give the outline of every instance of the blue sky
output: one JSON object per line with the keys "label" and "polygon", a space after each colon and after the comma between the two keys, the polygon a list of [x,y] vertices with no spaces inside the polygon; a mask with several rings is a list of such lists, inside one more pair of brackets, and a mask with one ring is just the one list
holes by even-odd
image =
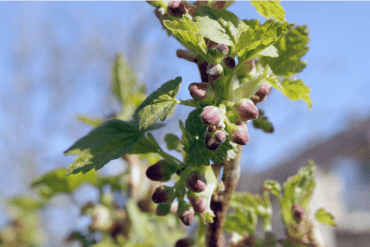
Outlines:
{"label": "blue sky", "polygon": [[[182,48],[174,38],[167,36],[152,12],[153,7],[143,2],[0,2],[0,9],[0,109],[0,142],[1,152],[0,179],[1,183],[0,196],[6,198],[27,191],[27,183],[31,178],[58,167],[69,165],[74,157],[64,157],[63,152],[76,140],[90,131],[89,127],[74,120],[75,115],[88,114],[94,117],[108,115],[118,107],[117,103],[108,98],[110,65],[116,53],[123,52],[132,65],[140,80],[147,83],[147,93],[153,92],[162,83],[181,75],[184,83],[178,97],[185,100],[190,98],[187,88],[190,83],[200,81],[195,65],[176,58],[176,50]],[[250,144],[243,149],[242,170],[250,172],[260,172],[283,160],[288,159],[313,143],[328,138],[358,119],[368,118],[370,113],[370,101],[368,95],[370,91],[370,74],[368,58],[370,51],[367,44],[370,37],[367,18],[370,2],[290,2],[282,2],[288,21],[300,25],[307,24],[310,31],[309,52],[302,58],[309,63],[305,70],[295,77],[302,79],[312,90],[313,107],[310,112],[304,102],[292,102],[274,90],[266,101],[260,104],[275,127],[274,134],[266,134],[250,126]],[[228,9],[242,19],[259,19],[264,21],[249,2],[237,2]],[[179,106],[174,116],[168,120],[168,129],[178,134],[178,119],[185,119],[190,107]],[[21,158],[27,153],[34,156],[33,170],[28,170]],[[108,173],[113,172],[121,166],[113,162],[103,169]],[[154,135],[163,141],[164,133],[159,131]]]}

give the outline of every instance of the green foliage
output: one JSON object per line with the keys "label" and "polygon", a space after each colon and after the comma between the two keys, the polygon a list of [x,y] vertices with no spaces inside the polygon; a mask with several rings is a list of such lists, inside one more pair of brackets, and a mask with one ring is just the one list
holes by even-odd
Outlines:
{"label": "green foliage", "polygon": [[133,147],[133,148],[130,152],[130,154],[138,154],[155,153],[159,152],[161,149],[156,141],[153,136],[149,133],[143,138],[142,138],[140,142]]}
{"label": "green foliage", "polygon": [[182,150],[182,146],[181,141],[176,135],[172,134],[167,134],[165,137],[165,141],[169,150],[175,150],[179,152],[183,151]]}
{"label": "green foliage", "polygon": [[254,120],[253,121],[253,126],[258,129],[262,129],[265,133],[272,133],[274,129],[272,123],[268,121],[267,117],[265,116],[264,115],[264,111],[260,109],[259,112],[258,118]]}
{"label": "green foliage", "polygon": [[288,33],[277,42],[273,45],[277,48],[279,56],[275,58],[263,57],[260,59],[262,64],[266,65],[267,64],[269,65],[276,75],[281,76],[287,78],[300,72],[306,67],[307,63],[300,58],[307,53],[308,49],[307,43],[309,42],[308,32],[308,28],[305,24],[301,26],[297,26]]}
{"label": "green foliage", "polygon": [[96,127],[100,125],[104,122],[104,119],[94,119],[88,116],[77,116],[77,119],[80,121],[90,125],[94,127]]}
{"label": "green foliage", "polygon": [[106,177],[102,177],[98,175],[96,171],[92,170],[84,174],[80,173],[66,176],[67,169],[61,168],[52,171],[43,175],[36,179],[31,183],[30,187],[38,189],[38,193],[41,198],[47,201],[51,200],[55,196],[61,193],[65,193],[70,195],[79,188],[82,184],[87,183],[101,189],[104,185],[109,184],[112,190],[127,190],[125,184],[122,180],[124,179],[124,174],[119,174],[115,176]]}
{"label": "green foliage", "polygon": [[178,20],[172,21],[166,20],[162,23],[170,30],[171,30],[174,35],[182,44],[191,49],[195,51],[205,57],[207,56],[207,47],[205,42],[197,26],[191,19],[184,15],[182,20]]}
{"label": "green foliage", "polygon": [[236,207],[238,208],[234,208],[234,212],[228,215],[225,223],[224,228],[225,231],[230,233],[234,231],[242,234],[246,232],[250,234],[254,233],[256,228],[258,217],[257,219],[257,215],[255,211],[252,207]]}
{"label": "green foliage", "polygon": [[136,110],[134,114],[134,119],[139,120],[139,129],[144,129],[154,124],[159,120],[164,121],[168,116],[172,114],[178,102],[179,101],[175,98],[181,86],[181,77],[178,77],[174,80],[172,80],[163,84],[159,89],[155,91],[146,98]]}
{"label": "green foliage", "polygon": [[269,18],[271,17],[277,20],[281,21],[285,21],[285,13],[284,9],[280,4],[280,0],[276,1],[251,1],[251,4],[255,6],[258,12],[263,16],[267,18]]}
{"label": "green foliage", "polygon": [[333,226],[337,226],[337,224],[332,214],[331,214],[324,209],[322,208],[317,210],[315,216],[316,220],[326,225]]}
{"label": "green foliage", "polygon": [[144,135],[144,133],[138,129],[136,122],[126,122],[114,119],[104,123],[93,130],[87,135],[79,140],[67,150],[65,151],[65,155],[78,155],[75,160],[67,169],[67,174],[78,173],[81,171],[85,173],[92,169],[98,170],[111,160],[116,159],[131,151],[131,150],[136,144],[140,142]]}
{"label": "green foliage", "polygon": [[9,199],[7,202],[9,206],[14,207],[23,211],[33,212],[34,211],[41,209],[47,205],[46,203],[38,200],[32,197],[26,196],[19,196]]}
{"label": "green foliage", "polygon": [[207,6],[197,8],[196,14],[195,12],[194,20],[197,25],[202,36],[211,40],[218,43],[225,44],[229,46],[236,45],[240,34],[248,28],[246,24],[239,20],[237,16],[230,12],[225,10],[217,10]]}
{"label": "green foliage", "polygon": [[299,100],[304,100],[307,104],[310,110],[312,107],[312,101],[309,95],[309,94],[311,90],[304,84],[302,80],[299,80],[295,78],[291,78],[293,79],[284,79],[281,84],[283,88],[282,93],[285,96],[294,101]]}
{"label": "green foliage", "polygon": [[293,28],[294,24],[290,24],[287,22],[280,22],[272,19],[267,21],[256,29],[249,28],[240,35],[236,48],[237,54],[239,58],[239,63],[243,63],[245,61],[254,57],[254,56],[279,40],[288,32]]}

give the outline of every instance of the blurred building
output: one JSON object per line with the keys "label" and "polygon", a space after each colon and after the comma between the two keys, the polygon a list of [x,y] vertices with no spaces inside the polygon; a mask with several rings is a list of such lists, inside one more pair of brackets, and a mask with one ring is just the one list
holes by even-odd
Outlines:
{"label": "blurred building", "polygon": [[[311,212],[315,213],[317,209],[322,208],[333,214],[338,224],[336,228],[327,226],[320,224],[320,229],[326,240],[328,247],[345,247],[352,246],[361,247],[370,246],[370,119],[363,122],[354,123],[346,130],[327,140],[317,143],[307,145],[307,149],[299,154],[290,153],[294,157],[285,162],[275,165],[273,169],[257,174],[242,174],[237,190],[242,191],[248,191],[252,193],[262,193],[262,182],[268,179],[273,179],[278,181],[282,184],[288,177],[296,174],[299,168],[307,164],[310,159],[314,160],[317,166],[316,179],[317,184],[310,207]],[[272,224],[273,232],[277,234],[279,238],[285,238],[285,231],[279,213],[275,213]],[[274,212],[279,212],[280,208],[276,199],[271,196]]]}

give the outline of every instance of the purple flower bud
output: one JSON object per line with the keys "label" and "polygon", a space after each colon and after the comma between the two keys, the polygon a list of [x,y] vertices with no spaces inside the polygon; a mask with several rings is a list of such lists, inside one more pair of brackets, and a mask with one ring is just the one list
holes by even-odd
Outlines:
{"label": "purple flower bud", "polygon": [[206,73],[211,76],[212,80],[214,81],[222,77],[223,77],[224,74],[222,65],[220,64],[210,63],[207,68]]}
{"label": "purple flower bud", "polygon": [[205,139],[205,145],[208,150],[213,151],[217,150],[221,144],[222,143],[217,143],[215,139],[213,138],[212,137],[210,133],[213,133],[211,132],[206,132]]}
{"label": "purple flower bud", "polygon": [[171,209],[171,204],[167,203],[162,203],[164,204],[158,204],[157,208],[156,209],[156,215],[159,216],[165,216],[169,214]]}
{"label": "purple flower bud", "polygon": [[221,44],[217,46],[217,49],[221,54],[226,55],[229,53],[229,49],[227,45],[223,44]]}
{"label": "purple flower bud", "polygon": [[234,114],[239,117],[240,120],[245,121],[249,120],[253,120],[257,118],[259,113],[257,108],[254,104],[252,100],[245,98],[243,98],[234,104],[233,108],[234,110]]}
{"label": "purple flower bud", "polygon": [[181,239],[176,242],[175,247],[191,247],[195,246],[195,240],[190,238],[183,238],[185,239]]}
{"label": "purple flower bud", "polygon": [[208,49],[211,50],[215,50],[219,44],[213,41],[206,38],[204,38],[206,44]]}
{"label": "purple flower bud", "polygon": [[298,204],[293,204],[292,209],[293,214],[294,218],[298,221],[302,221],[300,220],[304,219],[306,213],[305,212],[303,208]]}
{"label": "purple flower bud", "polygon": [[150,179],[154,181],[159,181],[166,182],[170,180],[173,173],[175,173],[177,169],[177,167],[171,164],[166,160],[161,160],[154,164],[148,168],[146,172],[146,176]]}
{"label": "purple flower bud", "polygon": [[183,223],[187,226],[188,226],[192,224],[194,219],[194,210],[192,206],[187,203],[183,202],[179,204],[181,205],[177,211],[177,215]]}
{"label": "purple flower bud", "polygon": [[204,82],[200,83],[191,83],[188,88],[192,97],[197,101],[201,101],[205,103],[211,103],[213,100],[215,96],[214,90],[211,84]]}
{"label": "purple flower bud", "polygon": [[198,53],[194,52],[196,51],[189,50],[185,50],[179,49],[176,51],[176,55],[180,58],[184,59],[191,62],[195,62],[197,61]]}
{"label": "purple flower bud", "polygon": [[220,130],[217,130],[214,134],[213,139],[214,137],[215,142],[220,144],[224,143],[226,139],[226,135],[224,131]]}
{"label": "purple flower bud", "polygon": [[207,71],[208,63],[204,58],[198,56],[197,61],[198,68],[200,73],[202,82],[208,82],[208,75],[206,71]]}
{"label": "purple flower bud", "polygon": [[186,181],[187,183],[187,188],[192,191],[198,193],[203,191],[206,189],[207,181],[203,174],[199,171],[192,171],[188,176]]}
{"label": "purple flower bud", "polygon": [[189,190],[187,194],[187,196],[195,212],[202,213],[207,210],[207,199],[201,194],[195,193]]}
{"label": "purple flower bud", "polygon": [[175,17],[178,17],[186,13],[186,6],[184,2],[182,1],[171,1],[168,3],[167,10],[168,14]]}
{"label": "purple flower bud", "polygon": [[256,102],[258,103],[263,101],[271,91],[271,88],[266,84],[265,84],[254,94],[259,97],[258,101]]}
{"label": "purple flower bud", "polygon": [[201,116],[200,115],[202,122],[203,120],[203,124],[207,126],[215,126],[220,125],[223,119],[223,115],[221,111],[218,107],[214,106],[206,106],[203,110]]}
{"label": "purple flower bud", "polygon": [[233,130],[229,133],[232,141],[240,145],[244,145],[248,144],[249,140],[248,128],[246,124],[247,123],[245,123],[241,121],[237,121],[236,124],[236,125]]}
{"label": "purple flower bud", "polygon": [[228,56],[224,58],[223,59],[222,61],[225,66],[230,69],[235,69],[236,65],[236,63],[234,59],[232,57]]}
{"label": "purple flower bud", "polygon": [[167,186],[160,186],[159,188],[158,186],[152,196],[152,201],[159,204],[161,203],[165,203],[172,197],[174,193],[172,188]]}

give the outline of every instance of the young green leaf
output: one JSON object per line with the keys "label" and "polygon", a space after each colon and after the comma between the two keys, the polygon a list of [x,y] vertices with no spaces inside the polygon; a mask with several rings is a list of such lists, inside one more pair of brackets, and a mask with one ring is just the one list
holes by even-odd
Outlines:
{"label": "young green leaf", "polygon": [[301,26],[297,26],[293,29],[277,42],[274,45],[278,50],[279,57],[273,58],[268,57],[264,57],[260,58],[261,63],[264,65],[268,64],[277,76],[281,76],[286,78],[290,77],[295,74],[301,72],[305,68],[307,63],[300,58],[307,53],[308,49],[307,43],[309,42],[308,32],[308,28],[305,24]]}
{"label": "young green leaf", "polygon": [[257,119],[253,120],[253,126],[258,129],[262,129],[265,133],[272,133],[274,130],[272,123],[267,120],[269,119],[265,116],[264,115],[264,111],[260,109],[259,110],[259,114]]}
{"label": "young green leaf", "polygon": [[143,137],[143,132],[139,131],[137,125],[133,122],[126,122],[114,119],[104,123],[93,130],[89,134],[77,141],[74,145],[64,152],[67,155],[78,155],[75,160],[67,169],[68,174],[74,173],[75,174],[81,171],[85,173],[94,168],[97,170],[101,168],[111,160],[116,159],[131,151],[131,150],[136,144],[140,142]]}
{"label": "young green leaf", "polygon": [[137,144],[136,144],[130,152],[130,154],[138,154],[155,153],[159,151],[160,149],[159,145],[158,144],[154,138],[149,132],[146,137],[145,137]]}
{"label": "young green leaf", "polygon": [[207,6],[204,6],[197,9],[194,18],[194,20],[199,29],[199,30],[203,37],[205,37],[217,43],[224,44],[229,46],[233,45],[235,46],[238,40],[240,34],[249,28],[244,22],[239,20],[237,16],[230,12],[225,10],[218,10]]}
{"label": "young green leaf", "polygon": [[232,213],[227,215],[226,220],[224,227],[225,231],[230,233],[234,231],[239,233],[242,234],[246,232],[246,231],[250,234],[254,233],[256,229],[258,219],[255,210],[251,207],[245,206],[247,207],[241,208],[234,208],[234,212]]}
{"label": "young green leaf", "polygon": [[332,215],[322,208],[317,210],[315,216],[316,220],[326,225],[333,226],[337,226],[337,222],[336,224],[334,217]]}
{"label": "young green leaf", "polygon": [[159,120],[164,121],[168,116],[172,114],[178,102],[176,98],[175,98],[181,86],[181,77],[177,77],[175,80],[171,80],[163,84],[160,88],[149,95],[136,110],[133,118],[139,121],[139,129],[144,129],[154,124]]}
{"label": "young green leaf", "polygon": [[181,152],[182,148],[181,142],[179,138],[176,135],[172,134],[167,134],[165,137],[165,141],[169,150],[175,150]]}
{"label": "young green leaf", "polygon": [[310,91],[311,91],[306,84],[303,83],[303,81],[295,78],[291,78],[293,79],[285,79],[281,84],[283,88],[282,93],[285,96],[294,101],[298,100],[302,100],[306,102],[310,110],[312,107],[312,101],[309,95]]}
{"label": "young green leaf", "polygon": [[196,24],[188,17],[184,15],[182,20],[176,21],[178,20],[172,21],[166,20],[162,23],[170,30],[171,30],[175,37],[183,44],[187,47],[195,51],[204,57],[208,56],[207,55],[207,47],[205,42]]}
{"label": "young green leaf", "polygon": [[104,119],[94,119],[87,116],[77,116],[77,119],[80,121],[90,125],[94,127],[96,127],[103,123],[104,121]]}
{"label": "young green leaf", "polygon": [[40,201],[32,197],[26,196],[19,196],[12,198],[7,201],[7,204],[12,207],[16,207],[23,210],[24,211],[32,212],[40,209],[47,205],[47,203],[42,201]]}
{"label": "young green leaf", "polygon": [[285,13],[284,9],[280,4],[280,0],[276,1],[251,1],[251,4],[255,6],[258,12],[263,16],[267,18],[269,18],[271,17],[275,19],[280,21],[284,21],[285,19]]}
{"label": "young green leaf", "polygon": [[287,22],[276,22],[272,19],[268,20],[257,29],[255,30],[250,28],[245,31],[240,35],[236,49],[239,59],[239,63],[240,63],[252,58],[260,52],[272,45],[282,38],[285,34],[289,32],[294,25]]}
{"label": "young green leaf", "polygon": [[275,57],[279,57],[278,51],[277,48],[276,48],[272,45],[271,45],[267,47],[263,50],[258,53],[258,55],[262,56]]}

